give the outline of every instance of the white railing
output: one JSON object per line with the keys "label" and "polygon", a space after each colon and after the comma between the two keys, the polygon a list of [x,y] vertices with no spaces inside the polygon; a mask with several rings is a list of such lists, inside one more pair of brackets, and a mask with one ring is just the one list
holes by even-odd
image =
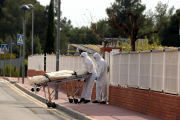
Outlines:
{"label": "white railing", "polygon": [[46,58],[46,72],[55,72],[56,70],[56,55],[52,54],[48,55],[47,53]]}
{"label": "white railing", "polygon": [[[108,85],[123,86],[138,88],[143,89],[150,89],[156,91],[163,91],[169,93],[175,93],[175,94],[180,92],[180,75],[179,77],[180,71],[180,51],[176,50],[169,51],[165,50],[167,51],[138,52],[122,53],[118,53],[114,54],[113,52],[105,54],[105,60],[110,69],[110,71],[108,74]],[[59,56],[59,70],[71,70],[75,71],[79,69],[82,69],[82,58],[79,56]],[[28,59],[28,69],[40,70],[44,70],[44,55],[35,55],[33,56],[29,56]],[[46,55],[46,72],[55,72],[56,70],[56,56],[54,55]],[[90,58],[94,61],[92,54],[91,56],[90,54]]]}
{"label": "white railing", "polygon": [[176,50],[171,50],[173,51],[164,51],[140,52],[123,53],[115,54],[112,51],[110,54],[110,83],[111,85],[120,86],[124,86],[134,87],[142,89],[150,89],[156,91],[162,91],[169,93],[174,93],[176,94],[180,92],[180,79],[179,75],[180,71],[180,51]]}
{"label": "white railing", "polygon": [[74,70],[82,69],[82,58],[79,56],[59,56],[59,70],[71,70],[76,71]]}
{"label": "white railing", "polygon": [[44,71],[44,55],[42,54],[43,55],[38,55],[28,56],[28,69],[30,70],[43,71]]}

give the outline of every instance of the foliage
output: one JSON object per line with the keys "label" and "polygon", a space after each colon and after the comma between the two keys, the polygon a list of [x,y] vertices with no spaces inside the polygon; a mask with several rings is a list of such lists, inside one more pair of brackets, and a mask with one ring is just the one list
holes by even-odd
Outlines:
{"label": "foliage", "polygon": [[[18,77],[19,72],[19,69],[16,69],[16,66],[11,66],[11,77]],[[8,77],[10,76],[10,66],[8,63],[5,67],[5,76]],[[24,62],[25,66],[25,78],[27,75],[27,73],[28,61],[29,60],[25,59],[25,64]],[[22,77],[22,61],[20,64],[20,75],[19,76]],[[2,75],[4,75],[4,68],[2,68],[1,71],[2,71]]]}
{"label": "foliage", "polygon": [[[117,29],[121,30],[125,33],[130,36],[131,40],[131,51],[135,51],[136,50],[135,45],[136,40],[146,36],[147,35],[154,33],[158,33],[162,25],[162,23],[166,21],[167,17],[166,13],[167,11],[168,5],[166,4],[162,4],[160,1],[156,7],[156,13],[152,14],[151,10],[149,15],[143,15],[142,12],[146,9],[143,7],[144,6],[140,4],[141,0],[129,0],[125,1],[117,0],[115,1],[118,2],[122,5],[124,5],[123,7],[126,9],[124,9],[118,6],[116,7],[119,8],[120,8],[118,11],[113,11],[113,8],[107,9],[107,13],[109,14],[109,17],[113,26]],[[153,21],[154,23],[154,29],[152,29],[144,33],[138,32],[143,28],[148,27],[148,25],[152,25]],[[123,16],[127,16],[129,19],[129,23],[121,20],[119,21],[117,19],[119,17],[123,17]],[[173,6],[169,11],[169,15],[171,15],[173,11]],[[132,5],[133,2],[134,8],[131,6],[126,8],[127,7],[125,5]],[[118,13],[122,13],[124,15],[120,16],[118,16]],[[147,19],[149,21],[146,23]],[[124,3],[128,3],[128,4],[124,4]],[[123,10],[123,12],[120,11]],[[142,34],[139,34],[140,33]]]}
{"label": "foliage", "polygon": [[[132,26],[131,25],[129,18],[129,17],[124,15],[125,11],[127,13],[133,13],[138,15],[136,16],[140,16],[144,14],[143,13],[146,8],[144,4],[141,4],[141,0],[115,0],[115,2],[111,4],[111,6],[107,8],[106,9],[106,13],[109,17],[110,16],[112,11],[113,12],[115,13],[116,20],[117,22],[121,21],[122,22],[128,26]],[[118,29],[115,28],[111,20],[112,19],[108,19],[109,25],[111,27],[111,31],[110,32],[114,34],[114,37],[122,36],[123,34],[123,37],[127,38],[130,36],[126,34],[124,34],[124,32],[122,30]],[[133,22],[133,17],[132,20]],[[139,17],[138,20],[140,19]]]}
{"label": "foliage", "polygon": [[66,54],[67,53],[67,49],[68,45],[70,42],[69,42],[71,34],[71,30],[73,27],[71,24],[71,20],[70,20],[65,17],[63,18],[61,18],[60,27],[61,27],[60,36],[60,44],[59,49],[60,47],[60,53],[62,54]]}
{"label": "foliage", "polygon": [[[28,61],[29,60],[25,59],[25,64],[24,62],[25,66],[25,78],[27,75],[27,71],[28,65]],[[22,68],[22,67],[21,66],[21,68]]]}
{"label": "foliage", "polygon": [[[42,45],[40,42],[40,39],[38,35],[36,37],[36,34],[33,38],[33,54],[43,54]],[[31,51],[32,41],[32,36],[31,36],[27,38],[26,41],[26,58],[30,55],[32,55],[32,49]]]}
{"label": "foliage", "polygon": [[[10,58],[11,56],[9,52],[5,52],[5,60],[11,59]],[[1,53],[1,60],[4,60],[4,53]],[[15,59],[16,58],[14,54],[12,54],[12,59]]]}
{"label": "foliage", "polygon": [[[39,41],[40,42],[42,47],[40,48],[44,47],[45,34],[45,30],[47,23],[47,10],[48,6],[45,7],[39,4],[40,3],[36,1],[38,0],[5,0],[3,4],[3,2],[2,0],[0,7],[0,11],[2,8],[2,12],[0,12],[0,44],[7,44],[7,41],[12,38],[12,39],[16,41],[17,39],[17,34],[23,34],[23,21],[22,16],[23,18],[24,14],[23,10],[20,10],[20,8],[23,4],[27,4],[31,3],[34,7],[34,42],[35,41],[37,40],[35,38],[38,37]],[[31,36],[33,35],[31,34],[32,28],[32,9],[28,10],[27,9],[25,13],[26,21],[26,41],[28,41],[27,39]],[[20,46],[19,45],[15,45],[17,46],[13,47],[13,51],[12,51],[16,57],[19,57],[19,50]],[[31,47],[26,47],[26,58],[31,49]],[[28,45],[31,45],[31,43],[28,43]],[[33,48],[36,49],[38,48]],[[38,52],[41,53],[43,52]]]}
{"label": "foliage", "polygon": [[168,46],[178,46],[179,48],[180,44],[180,42],[179,29],[178,31],[179,27],[179,23],[180,9],[179,9],[175,11],[177,12],[176,13],[170,17],[169,21],[166,21],[163,25],[161,29],[163,29],[159,32],[158,36],[160,37],[161,44],[165,46],[165,45]]}
{"label": "foliage", "polygon": [[[116,21],[118,22],[120,21],[126,24],[131,31],[131,23],[128,16],[124,15],[125,12],[130,12],[137,15],[138,17],[137,21],[139,21],[142,15],[142,21],[139,25],[148,25],[140,29],[135,37],[142,35],[147,32],[156,30],[161,22],[163,23],[160,29],[158,34],[153,33],[146,35],[148,40],[145,40],[142,44],[142,41],[137,40],[135,44],[137,46],[136,50],[139,51],[139,50],[160,49],[161,45],[166,46],[180,46],[180,39],[178,31],[179,17],[180,13],[178,9],[174,14],[174,7],[172,7],[167,11],[165,11],[166,8],[166,5],[160,2],[156,5],[154,13],[150,10],[145,13],[146,6],[140,2],[142,0],[116,0],[105,10],[108,16],[113,12],[115,13]],[[9,39],[17,40],[17,34],[23,34],[23,20],[24,12],[18,8],[22,5],[31,3],[34,7],[34,31],[33,50],[34,54],[49,53],[53,53],[56,49],[56,31],[54,23],[54,15],[57,16],[57,7],[53,8],[53,4],[52,0],[49,6],[43,6],[36,0],[0,0],[0,44],[6,44]],[[108,18],[109,19],[104,18],[95,22],[90,20],[90,26],[73,27],[71,22],[72,21],[65,17],[61,17],[60,28],[61,26],[60,35],[60,54],[67,54],[67,48],[68,44],[102,44],[102,38],[117,38],[119,35],[123,38],[127,38],[132,37],[123,31],[114,27],[112,21]],[[32,48],[32,9],[25,11],[26,19],[26,42],[25,55],[26,59],[31,54]],[[20,46],[16,44],[12,50],[13,56],[12,58],[20,58]],[[132,42],[129,41],[129,44],[125,43],[122,43],[122,46],[128,50],[132,48],[128,45]],[[6,59],[9,59],[9,53],[6,53]],[[165,13],[163,17],[159,17],[163,12],[164,10]],[[21,48],[21,57],[23,54],[23,48]],[[1,53],[1,59],[4,59],[4,55]],[[131,21],[133,22],[133,17],[131,17]],[[50,52],[46,52],[47,49]]]}
{"label": "foliage", "polygon": [[[42,6],[40,6],[36,7],[36,4],[40,5],[39,4],[37,1],[38,0],[5,0],[5,1],[2,6],[2,12],[1,16],[2,16],[0,20],[0,26],[1,26],[0,30],[0,34],[1,34],[0,38],[3,39],[5,38],[5,34],[7,34],[11,36],[13,36],[14,33],[22,33],[23,29],[22,30],[22,25],[23,21],[22,16],[24,16],[24,13],[21,9],[20,11],[20,7],[24,4],[28,4],[30,3],[34,5],[35,12],[37,8],[38,10],[39,8],[38,12],[44,11],[44,7]],[[30,19],[31,13],[30,11],[26,11],[26,18],[27,24],[29,24],[28,21],[29,17]],[[37,27],[39,26],[38,24]],[[35,17],[36,19],[36,16]]]}
{"label": "foliage", "polygon": [[107,19],[104,19],[100,20],[96,23],[92,23],[91,21],[91,26],[89,27],[82,26],[81,28],[77,28],[77,27],[72,29],[71,31],[71,35],[69,41],[72,44],[102,44],[102,42],[104,39],[105,38],[109,38],[110,36],[110,31],[109,33],[110,27],[109,28],[108,23]]}
{"label": "foliage", "polygon": [[50,54],[55,51],[54,47],[55,49],[55,30],[54,15],[54,4],[53,0],[51,0],[48,11],[48,22],[46,30],[46,34],[45,43],[44,51],[45,55],[46,53]]}
{"label": "foliage", "polygon": [[[136,51],[141,51],[156,50],[163,50],[164,49],[160,43],[158,39],[151,38],[153,39],[153,43],[151,44],[150,45],[147,39],[147,37],[145,37],[145,40],[137,40],[135,44],[136,46]],[[122,52],[127,52],[131,51],[131,42],[130,38],[126,41],[128,42],[124,42],[120,41],[119,40],[118,47],[121,47],[122,48]]]}
{"label": "foliage", "polygon": [[[34,54],[38,54],[40,52],[37,52],[36,48],[37,49],[34,45],[34,42],[38,39],[40,40],[38,40],[41,44],[41,48],[44,48],[45,44],[46,34],[47,18],[48,10],[49,6],[43,6],[39,4],[33,4],[34,6],[34,35],[33,46],[33,50]],[[30,39],[29,37],[31,37],[31,41],[32,39],[32,10],[28,11],[29,15],[27,19],[26,26],[26,34],[27,32],[26,36]],[[31,47],[28,48],[31,49]]]}
{"label": "foliage", "polygon": [[[16,69],[16,66],[12,67],[14,66],[11,66],[11,77],[18,77],[18,75],[19,69]],[[6,77],[10,77],[10,65],[8,63],[5,68],[5,75]],[[2,69],[2,75],[4,75],[4,69]]]}

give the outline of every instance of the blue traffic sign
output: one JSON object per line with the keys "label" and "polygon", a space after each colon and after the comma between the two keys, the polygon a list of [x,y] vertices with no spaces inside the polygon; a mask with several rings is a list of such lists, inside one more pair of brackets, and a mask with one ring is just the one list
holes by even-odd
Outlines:
{"label": "blue traffic sign", "polygon": [[1,44],[1,52],[9,52],[9,46],[6,44]]}
{"label": "blue traffic sign", "polygon": [[22,45],[23,45],[23,35],[18,34],[17,40],[17,44]]}

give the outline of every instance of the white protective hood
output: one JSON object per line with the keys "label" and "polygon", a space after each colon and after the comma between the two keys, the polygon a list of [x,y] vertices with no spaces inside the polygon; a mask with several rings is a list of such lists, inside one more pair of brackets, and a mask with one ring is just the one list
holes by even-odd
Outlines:
{"label": "white protective hood", "polygon": [[89,56],[88,56],[87,52],[82,52],[80,56],[83,57],[83,68],[86,69],[89,73],[93,73],[95,69],[95,66],[93,62]]}

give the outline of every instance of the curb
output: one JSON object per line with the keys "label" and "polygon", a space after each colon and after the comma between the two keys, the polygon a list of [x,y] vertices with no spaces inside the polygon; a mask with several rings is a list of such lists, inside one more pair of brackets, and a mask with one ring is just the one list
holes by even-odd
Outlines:
{"label": "curb", "polygon": [[[72,116],[76,119],[83,120],[97,120],[95,119],[90,117],[83,113],[77,112],[77,111],[65,106],[60,104],[56,104],[56,108],[55,109],[62,111]],[[45,98],[39,95],[34,93],[35,92],[32,92],[18,83],[13,81],[9,78],[2,78],[8,81],[13,84],[15,84],[15,86],[27,94],[44,103],[46,101]]]}

